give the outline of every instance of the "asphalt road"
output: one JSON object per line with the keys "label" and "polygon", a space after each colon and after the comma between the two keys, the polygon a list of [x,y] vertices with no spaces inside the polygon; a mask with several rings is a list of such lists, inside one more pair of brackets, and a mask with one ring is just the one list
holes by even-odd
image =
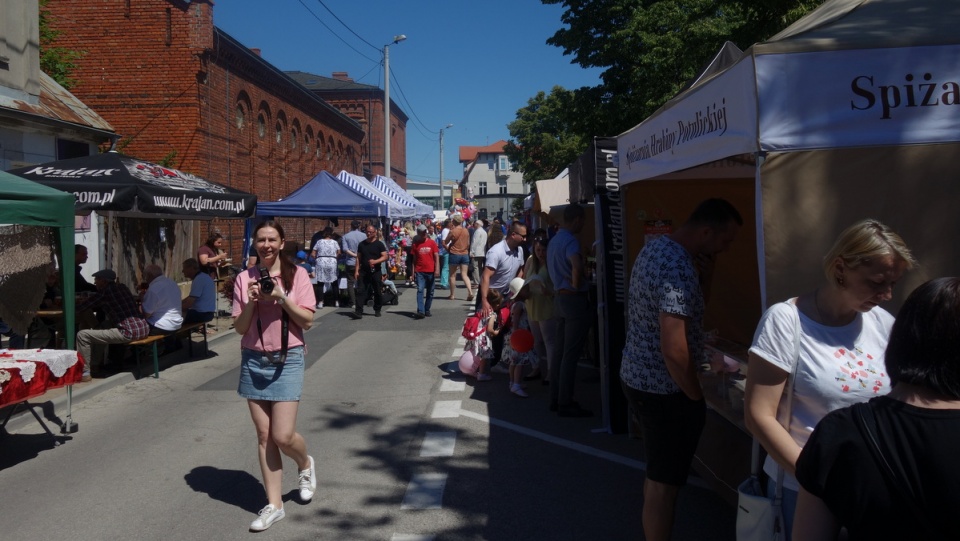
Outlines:
{"label": "asphalt road", "polygon": [[[56,449],[34,421],[14,422],[0,436],[0,540],[231,540],[258,536],[269,539],[298,540],[626,540],[643,539],[640,517],[644,471],[639,440],[600,431],[597,373],[587,367],[580,367],[577,398],[596,415],[585,419],[559,418],[547,411],[547,387],[531,381],[527,400],[509,394],[505,373],[481,384],[451,372],[467,302],[436,299],[432,318],[414,321],[415,289],[402,289],[399,306],[385,307],[383,317],[352,321],[345,310],[319,310],[314,328],[307,333],[307,366],[298,424],[317,463],[318,492],[310,504],[298,502],[295,465],[286,458],[284,474],[286,519],[259,535],[246,530],[266,501],[260,481],[254,430],[245,403],[235,392],[239,368],[239,336],[227,332],[211,342],[211,357],[187,360],[162,369],[159,379],[146,378],[110,388],[74,403],[72,416],[80,428]],[[674,540],[733,540],[735,510],[695,479],[682,493]],[[53,414],[64,416],[63,406],[50,401]]]}

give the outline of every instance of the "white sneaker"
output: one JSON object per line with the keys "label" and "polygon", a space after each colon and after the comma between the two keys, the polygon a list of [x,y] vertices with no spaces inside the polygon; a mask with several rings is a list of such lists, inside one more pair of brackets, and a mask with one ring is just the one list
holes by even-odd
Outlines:
{"label": "white sneaker", "polygon": [[274,523],[284,518],[285,514],[284,510],[282,507],[278,509],[270,503],[258,512],[258,518],[252,522],[249,529],[252,531],[263,531],[269,528]]}
{"label": "white sneaker", "polygon": [[339,308],[340,306],[339,300],[335,302],[335,307]]}
{"label": "white sneaker", "polygon": [[316,484],[315,463],[313,457],[308,455],[309,462],[309,466],[307,469],[299,471],[299,492],[301,500],[305,502],[311,501],[316,490]]}
{"label": "white sneaker", "polygon": [[529,396],[522,388],[519,384],[511,384],[510,388],[510,392],[520,397],[524,397],[524,398]]}
{"label": "white sneaker", "polygon": [[321,309],[324,307],[324,303],[322,302],[321,302],[316,305],[316,308]]}

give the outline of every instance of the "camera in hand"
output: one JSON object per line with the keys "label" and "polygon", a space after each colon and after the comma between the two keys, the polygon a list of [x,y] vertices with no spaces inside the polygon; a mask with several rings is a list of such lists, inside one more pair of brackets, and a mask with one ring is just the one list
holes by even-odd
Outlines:
{"label": "camera in hand", "polygon": [[270,276],[269,271],[266,267],[262,266],[258,268],[260,276],[258,283],[260,287],[261,292],[267,295],[271,294],[275,286],[275,285]]}

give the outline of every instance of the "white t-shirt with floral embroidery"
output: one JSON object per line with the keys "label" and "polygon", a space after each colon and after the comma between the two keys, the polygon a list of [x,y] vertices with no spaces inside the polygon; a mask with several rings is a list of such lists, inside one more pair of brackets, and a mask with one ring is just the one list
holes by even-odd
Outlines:
{"label": "white t-shirt with floral embroidery", "polygon": [[695,367],[705,362],[702,322],[704,311],[704,300],[692,257],[688,251],[664,234],[647,243],[638,256],[631,273],[628,293],[626,339],[620,373],[621,380],[632,389],[658,394],[674,394],[682,391],[669,374],[661,351],[659,318],[661,312],[690,318],[686,328],[688,348]]}
{"label": "white t-shirt with floral embroidery", "polygon": [[[830,412],[890,392],[890,381],[885,369],[884,354],[895,317],[881,308],[876,307],[866,313],[858,314],[852,323],[839,327],[824,326],[800,313],[801,336],[799,346],[799,364],[794,381],[789,432],[797,444],[803,447],[818,422]],[[789,373],[794,372],[795,335],[797,312],[794,300],[772,305],[762,317],[755,334],[750,352]],[[775,480],[777,473],[777,464],[768,456],[763,470]],[[793,476],[785,474],[784,487],[797,490],[799,486]],[[787,396],[783,395],[779,408],[780,422],[784,425]]]}

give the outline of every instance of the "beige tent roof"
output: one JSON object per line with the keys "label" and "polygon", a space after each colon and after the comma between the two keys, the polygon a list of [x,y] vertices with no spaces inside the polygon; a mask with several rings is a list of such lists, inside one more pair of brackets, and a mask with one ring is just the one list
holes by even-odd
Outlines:
{"label": "beige tent roof", "polygon": [[960,16],[960,2],[953,0],[828,0],[823,5],[767,41],[753,46],[751,51],[757,54],[766,54],[811,51],[905,47],[931,45],[956,44],[960,39],[956,26]]}

